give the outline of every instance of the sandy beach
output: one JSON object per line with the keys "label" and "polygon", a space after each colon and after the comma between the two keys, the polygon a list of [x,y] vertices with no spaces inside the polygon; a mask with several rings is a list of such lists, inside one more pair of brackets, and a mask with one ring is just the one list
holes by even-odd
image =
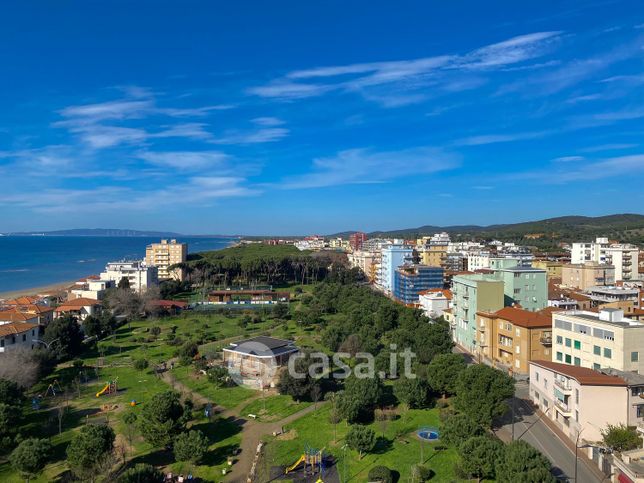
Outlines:
{"label": "sandy beach", "polygon": [[44,286],[1,292],[0,295],[0,300],[6,299],[12,299],[20,296],[35,295],[52,292],[64,289],[75,283],[75,281],[70,281],[66,282],[60,282]]}

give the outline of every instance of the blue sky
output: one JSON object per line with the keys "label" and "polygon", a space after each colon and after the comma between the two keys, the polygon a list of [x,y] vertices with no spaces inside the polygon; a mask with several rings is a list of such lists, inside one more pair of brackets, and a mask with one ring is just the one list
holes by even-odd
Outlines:
{"label": "blue sky", "polygon": [[118,1],[6,2],[0,20],[0,177],[0,231],[103,227],[170,230],[190,233],[297,234],[401,228],[423,225],[484,224],[520,221],[569,214],[596,215],[644,210],[644,5],[639,1],[554,1],[440,2],[376,1],[272,2]]}

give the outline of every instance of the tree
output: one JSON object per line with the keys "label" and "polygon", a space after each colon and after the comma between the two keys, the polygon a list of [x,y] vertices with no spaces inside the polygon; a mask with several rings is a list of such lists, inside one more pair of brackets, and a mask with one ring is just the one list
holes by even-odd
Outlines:
{"label": "tree", "polygon": [[129,290],[130,288],[130,283],[128,278],[126,277],[122,277],[120,281],[118,283],[117,288],[123,290]]}
{"label": "tree", "polygon": [[209,445],[209,441],[201,431],[192,430],[187,432],[182,433],[177,436],[174,442],[173,449],[176,461],[195,463],[199,461],[207,451]]}
{"label": "tree", "polygon": [[496,478],[498,483],[554,483],[558,480],[551,474],[551,464],[540,452],[522,440],[518,440],[507,444],[501,454],[496,469]]}
{"label": "tree", "polygon": [[478,436],[484,434],[484,430],[481,425],[474,421],[466,414],[458,413],[460,414],[452,414],[443,421],[441,438],[446,444],[458,447],[468,439],[474,436]]}
{"label": "tree", "polygon": [[74,435],[67,449],[67,461],[74,474],[86,481],[94,481],[97,471],[104,463],[107,457],[112,454],[114,447],[115,434],[112,428],[106,425],[93,425],[89,424],[82,427],[80,431]]}
{"label": "tree", "polygon": [[402,377],[394,383],[394,394],[399,401],[405,404],[410,408],[421,408],[426,406],[429,392],[429,386],[425,381],[417,377],[413,379]]}
{"label": "tree", "polygon": [[[24,394],[22,390],[16,382],[6,379],[0,379],[0,403],[2,403],[13,406],[13,405],[18,406],[23,402],[24,398]],[[1,360],[4,362],[4,359]]]}
{"label": "tree", "polygon": [[507,408],[504,401],[514,395],[514,381],[511,377],[500,371],[485,365],[470,365],[459,375],[456,385],[456,394],[453,406],[458,410],[470,416],[473,420],[487,428],[491,427],[493,419],[503,414]]}
{"label": "tree", "polygon": [[148,368],[149,364],[148,360],[144,358],[135,359],[133,365],[136,370],[143,371]]}
{"label": "tree", "polygon": [[107,308],[116,316],[123,315],[129,320],[135,319],[137,317],[144,311],[144,302],[141,296],[127,288],[116,288],[116,289],[107,290],[104,302]]}
{"label": "tree", "polygon": [[228,371],[225,367],[219,366],[213,366],[207,370],[207,376],[209,381],[216,387],[223,387],[227,385],[230,378]]}
{"label": "tree", "polygon": [[52,449],[51,443],[46,439],[40,439],[30,438],[21,442],[13,451],[10,456],[10,461],[13,468],[20,473],[21,477],[28,483],[30,479],[37,477],[42,471],[51,455]]}
{"label": "tree", "polygon": [[635,449],[642,446],[642,440],[639,436],[635,427],[630,427],[623,424],[614,425],[608,424],[606,429],[601,431],[604,444],[608,447],[615,451],[620,452]]}
{"label": "tree", "polygon": [[124,472],[117,482],[122,483],[158,483],[162,481],[164,477],[163,473],[151,465],[142,463],[140,463],[131,468],[130,468]]}
{"label": "tree", "polygon": [[361,459],[365,453],[372,451],[375,446],[376,440],[375,432],[366,426],[358,425],[353,425],[349,430],[346,436],[347,445],[358,452]]}
{"label": "tree", "polygon": [[461,458],[461,469],[469,475],[476,477],[478,482],[483,478],[492,480],[495,476],[495,467],[503,451],[503,444],[497,439],[487,436],[475,436],[468,439],[460,445],[459,451]]}
{"label": "tree", "polygon": [[393,476],[391,470],[385,466],[379,465],[380,466],[375,466],[369,470],[368,477],[368,481],[370,482],[389,483],[393,483]]}
{"label": "tree", "polygon": [[140,431],[145,439],[151,444],[156,447],[169,448],[174,437],[184,429],[184,407],[180,404],[179,394],[173,391],[167,391],[155,395],[151,399],[143,408],[139,422]]}
{"label": "tree", "polygon": [[358,378],[353,375],[345,380],[345,388],[339,402],[339,406],[340,414],[350,423],[367,420],[371,418],[373,414],[373,410],[381,400],[383,393],[383,386],[382,381],[378,378]]}
{"label": "tree", "polygon": [[123,418],[125,425],[125,435],[128,443],[131,447],[133,442],[135,429],[135,425],[138,418],[136,413],[130,411],[125,414]]}
{"label": "tree", "polygon": [[438,354],[450,354],[454,344],[450,332],[449,324],[440,322],[428,323],[422,320],[418,327],[414,332],[414,341],[413,348],[417,355],[419,363],[430,363]]}
{"label": "tree", "polygon": [[103,331],[103,325],[102,321],[98,318],[93,316],[88,316],[83,322],[82,329],[84,333],[87,337],[100,337]]}
{"label": "tree", "polygon": [[283,303],[280,303],[276,304],[273,310],[273,316],[278,319],[286,319],[288,318],[290,313],[289,310],[288,305],[287,305]]}
{"label": "tree", "polygon": [[37,382],[41,373],[41,364],[37,356],[42,350],[34,350],[24,347],[18,347],[0,355],[0,379],[6,379],[14,382],[19,386],[25,388],[30,387]]}
{"label": "tree", "polygon": [[50,349],[59,361],[68,360],[79,354],[82,348],[83,334],[80,326],[74,317],[68,315],[56,319],[47,325],[43,339],[46,342],[50,344]]}
{"label": "tree", "polygon": [[296,377],[287,370],[282,370],[279,376],[277,387],[280,394],[291,395],[295,401],[299,401],[309,399],[313,388],[318,382],[310,375],[309,369],[311,362],[310,355],[306,353],[299,357],[295,361],[294,367],[296,372],[300,376]]}
{"label": "tree", "polygon": [[440,393],[443,397],[454,394],[456,390],[456,383],[459,376],[467,367],[464,357],[460,354],[439,354],[431,361],[426,370],[429,383],[433,389]]}

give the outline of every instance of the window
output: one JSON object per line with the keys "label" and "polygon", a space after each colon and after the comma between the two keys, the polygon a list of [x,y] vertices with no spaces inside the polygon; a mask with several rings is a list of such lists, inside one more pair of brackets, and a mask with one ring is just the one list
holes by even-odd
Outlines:
{"label": "window", "polygon": [[556,360],[559,361],[563,361],[563,354],[561,352],[557,352],[556,355]]}
{"label": "window", "polygon": [[581,350],[581,342],[577,340],[574,340],[574,349],[579,350]]}
{"label": "window", "polygon": [[516,295],[520,294],[521,290],[520,288],[515,288],[514,290],[514,294]]}
{"label": "window", "polygon": [[26,340],[26,334],[22,334],[22,341],[25,342]]}
{"label": "window", "polygon": [[596,370],[600,370],[601,367],[600,364],[596,363],[593,364],[593,369]]}
{"label": "window", "polygon": [[571,362],[571,355],[566,354],[565,357],[565,362],[568,364],[572,363]]}
{"label": "window", "polygon": [[612,350],[608,348],[604,348],[604,357],[609,359],[612,358]]}
{"label": "window", "polygon": [[638,362],[639,360],[639,354],[637,351],[633,351],[632,353],[631,351],[631,362]]}
{"label": "window", "polygon": [[574,359],[574,365],[578,366],[582,365],[581,364],[580,358],[576,357]]}
{"label": "window", "polygon": [[601,356],[601,347],[596,345],[594,346],[593,347],[593,352],[596,356],[597,355]]}
{"label": "window", "polygon": [[518,360],[515,360],[515,364],[516,368],[520,368],[520,360],[516,359]]}
{"label": "window", "polygon": [[644,417],[644,404],[640,404],[636,406],[637,410],[637,417],[640,418]]}
{"label": "window", "polygon": [[556,343],[560,345],[563,344],[563,337],[558,335],[557,337],[556,335]]}
{"label": "window", "polygon": [[547,390],[548,386],[548,380],[544,378],[544,388],[546,388]]}
{"label": "window", "polygon": [[516,354],[520,354],[520,347],[518,344],[515,348],[515,352]]}
{"label": "window", "polygon": [[516,335],[519,336],[520,336],[521,332],[520,328],[516,328]]}
{"label": "window", "polygon": [[578,423],[579,419],[579,415],[578,410],[575,410],[575,419]]}
{"label": "window", "polygon": [[579,404],[579,389],[575,389],[575,403],[578,404]]}
{"label": "window", "polygon": [[566,338],[565,341],[565,346],[567,347],[571,347],[571,340],[570,338]]}

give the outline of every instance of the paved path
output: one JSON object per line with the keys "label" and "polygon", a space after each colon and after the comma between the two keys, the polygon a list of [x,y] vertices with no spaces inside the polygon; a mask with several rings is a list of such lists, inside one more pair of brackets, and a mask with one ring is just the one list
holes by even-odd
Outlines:
{"label": "paved path", "polygon": [[[554,474],[558,479],[569,482],[592,483],[600,483],[604,476],[596,465],[589,460],[586,456],[582,454],[584,450],[578,450],[577,473],[577,482],[575,482],[575,456],[574,443],[564,436],[543,413],[536,411],[528,399],[528,383],[516,383],[516,396],[514,400],[516,413],[514,429],[515,439],[522,439],[543,453],[553,464]],[[511,413],[509,413],[507,423],[497,430],[496,434],[506,442],[511,441],[512,437]]]}
{"label": "paved path", "polygon": [[196,405],[212,404],[214,412],[220,417],[231,421],[241,427],[240,457],[226,476],[226,481],[233,483],[246,483],[255,455],[258,444],[264,436],[280,431],[286,425],[314,411],[326,403],[323,400],[316,405],[311,405],[278,421],[265,423],[250,419],[245,419],[241,413],[242,409],[254,400],[261,398],[259,393],[251,398],[244,401],[234,408],[226,409],[216,404],[201,394],[193,390],[175,378],[171,371],[164,371],[161,375],[161,379],[178,391],[185,394],[189,394]]}

